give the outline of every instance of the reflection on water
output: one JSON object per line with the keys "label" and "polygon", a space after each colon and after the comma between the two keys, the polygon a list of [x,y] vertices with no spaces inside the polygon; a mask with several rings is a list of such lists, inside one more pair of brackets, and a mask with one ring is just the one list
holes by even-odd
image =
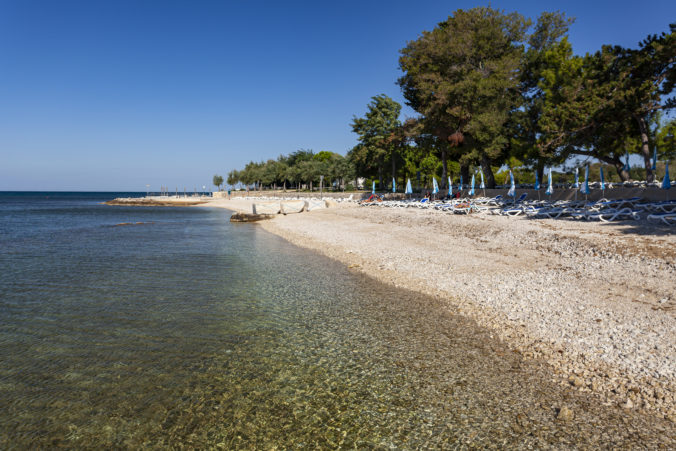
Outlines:
{"label": "reflection on water", "polygon": [[[225,211],[200,209],[88,207],[84,216],[68,211],[54,215],[69,215],[69,227],[41,225],[33,234],[23,231],[20,239],[5,241],[0,279],[0,447],[165,447],[180,444],[197,447],[248,448],[290,447],[319,448],[498,446],[607,446],[664,441],[659,422],[650,427],[616,409],[601,409],[598,402],[552,384],[542,369],[526,363],[468,320],[447,313],[432,299],[384,286],[319,256],[297,248],[250,225],[230,226]],[[562,401],[574,408],[578,421],[567,424],[554,419]],[[153,222],[137,226],[111,227],[118,222]]]}

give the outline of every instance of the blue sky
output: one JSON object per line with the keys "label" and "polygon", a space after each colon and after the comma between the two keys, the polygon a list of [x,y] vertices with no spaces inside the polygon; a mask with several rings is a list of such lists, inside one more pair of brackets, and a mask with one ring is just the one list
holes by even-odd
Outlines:
{"label": "blue sky", "polygon": [[[300,149],[329,150],[344,154],[357,142],[349,126],[354,115],[362,116],[371,97],[382,92],[404,104],[398,85],[398,50],[458,9],[488,4],[464,1],[295,1],[273,2],[237,1],[60,1],[0,0],[0,190],[145,190],[147,183],[156,191],[162,185],[180,189],[209,186],[214,173],[224,175],[251,160],[263,160]],[[676,2],[659,0],[639,4],[627,1],[572,1],[562,2],[545,1],[491,2],[493,8],[519,12],[534,19],[543,11],[561,10],[576,18],[569,35],[576,53],[594,52],[604,43],[635,47],[647,34],[667,31],[669,21],[676,21]]]}

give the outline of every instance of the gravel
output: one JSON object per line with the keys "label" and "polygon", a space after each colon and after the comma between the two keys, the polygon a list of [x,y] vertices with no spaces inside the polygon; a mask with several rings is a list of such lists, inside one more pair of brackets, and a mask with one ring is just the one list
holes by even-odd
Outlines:
{"label": "gravel", "polygon": [[[381,281],[435,296],[444,301],[449,311],[470,316],[528,359],[539,359],[549,364],[561,384],[597,394],[603,402],[647,411],[676,422],[676,354],[674,350],[676,317],[676,235],[672,231],[637,222],[614,224],[584,223],[567,220],[533,220],[522,218],[474,215],[467,216],[451,215],[429,210],[342,206],[332,209],[278,217],[260,226],[301,246],[319,251]],[[238,200],[234,207],[246,208],[246,201]]]}

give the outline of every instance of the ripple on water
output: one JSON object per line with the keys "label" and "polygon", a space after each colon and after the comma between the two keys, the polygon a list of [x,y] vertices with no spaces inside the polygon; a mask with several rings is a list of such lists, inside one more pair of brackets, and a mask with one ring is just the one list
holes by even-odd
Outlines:
{"label": "ripple on water", "polygon": [[[0,361],[0,447],[167,447],[179,444],[198,447],[261,448],[297,446],[309,448],[366,447],[418,448],[431,447],[606,447],[666,444],[675,437],[667,422],[649,421],[635,413],[600,406],[594,399],[553,383],[543,367],[524,361],[468,319],[450,314],[438,301],[403,290],[395,290],[319,256],[294,247],[249,225],[232,227],[221,210],[182,211],[166,214],[142,208],[134,221],[154,222],[142,228],[91,227],[75,241],[67,229],[52,234],[56,258],[45,259],[44,242],[8,258],[29,270],[1,278]],[[572,407],[576,420],[568,423],[556,420],[556,412],[563,404]]]}

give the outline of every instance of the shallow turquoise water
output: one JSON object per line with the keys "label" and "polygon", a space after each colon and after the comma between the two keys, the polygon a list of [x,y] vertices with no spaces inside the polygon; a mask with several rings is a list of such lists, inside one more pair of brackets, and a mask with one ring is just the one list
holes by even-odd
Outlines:
{"label": "shallow turquoise water", "polygon": [[[109,447],[334,448],[413,448],[471,446],[566,446],[576,443],[626,444],[628,440],[647,440],[650,432],[626,425],[614,411],[606,415],[618,424],[611,427],[586,398],[557,391],[544,372],[525,363],[469,320],[450,314],[434,300],[383,285],[320,256],[297,248],[251,224],[229,224],[227,210],[195,208],[130,208],[99,205],[112,195],[0,196],[0,393],[0,447]],[[604,423],[604,433],[596,436],[581,428],[555,422],[557,398],[564,396],[589,412],[588,424]]]}

